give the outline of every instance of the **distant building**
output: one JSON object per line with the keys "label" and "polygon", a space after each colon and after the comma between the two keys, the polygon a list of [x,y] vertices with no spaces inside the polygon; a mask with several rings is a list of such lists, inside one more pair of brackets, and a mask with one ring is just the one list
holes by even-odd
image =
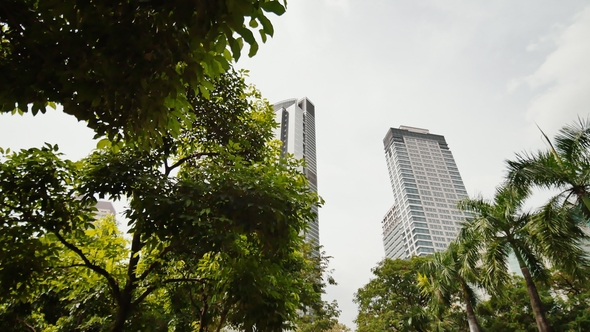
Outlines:
{"label": "distant building", "polygon": [[[282,101],[273,105],[277,121],[280,125],[275,131],[275,137],[282,141],[282,154],[288,153],[293,154],[296,158],[305,160],[306,166],[303,170],[309,182],[311,189],[316,192],[318,191],[317,176],[316,141],[315,128],[315,106],[307,97],[299,99],[290,99]],[[319,245],[319,219],[317,216],[314,221],[310,223],[309,227],[305,235],[307,241]],[[314,212],[318,215],[318,208],[314,207]]]}
{"label": "distant building", "polygon": [[115,216],[116,212],[112,203],[107,201],[97,201],[96,205],[94,206],[98,209],[95,215],[95,219],[100,219],[105,217],[111,214]]}
{"label": "distant building", "polygon": [[468,197],[453,156],[443,136],[429,133],[427,129],[402,126],[398,129],[390,128],[383,140],[387,165],[394,197],[394,203],[382,220],[383,240],[386,257],[407,259],[415,255],[421,256],[444,250],[456,236],[459,229],[459,223],[466,217],[457,207],[458,200]]}

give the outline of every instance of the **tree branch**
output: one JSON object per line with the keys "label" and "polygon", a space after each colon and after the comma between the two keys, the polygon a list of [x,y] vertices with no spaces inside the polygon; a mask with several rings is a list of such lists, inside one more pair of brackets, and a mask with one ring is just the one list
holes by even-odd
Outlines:
{"label": "tree branch", "polygon": [[36,329],[25,321],[17,317],[17,320],[22,323],[24,324],[34,332],[36,332]]}
{"label": "tree branch", "polygon": [[[164,284],[179,282],[196,282],[205,283],[207,279],[189,278],[173,278],[171,279],[167,279],[162,282]],[[149,286],[134,302],[133,300],[132,306],[135,306],[142,302],[146,297],[159,288],[159,286]]]}
{"label": "tree branch", "polygon": [[189,160],[196,158],[200,158],[204,156],[209,156],[218,155],[218,153],[204,152],[200,153],[193,153],[188,156],[182,158],[175,163],[167,169],[166,175],[170,175],[168,174],[174,169],[178,167]]}
{"label": "tree branch", "polygon": [[160,266],[160,261],[157,261],[163,258],[165,254],[166,254],[176,247],[178,246],[176,245],[172,245],[172,244],[168,246],[161,252],[153,263],[137,278],[138,281],[142,281],[155,269]]}
{"label": "tree branch", "polygon": [[109,285],[118,304],[121,300],[121,296],[119,287],[117,281],[103,268],[90,262],[90,261],[82,251],[81,249],[77,247],[73,244],[68,242],[59,232],[53,232],[61,243],[80,257],[84,263],[83,266],[87,267],[100,275],[106,278]]}

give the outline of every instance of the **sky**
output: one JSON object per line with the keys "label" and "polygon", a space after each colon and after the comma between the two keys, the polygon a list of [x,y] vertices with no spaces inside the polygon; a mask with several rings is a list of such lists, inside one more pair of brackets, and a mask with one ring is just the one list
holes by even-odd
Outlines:
{"label": "sky", "polygon": [[[315,105],[319,192],[325,201],[320,213],[320,240],[328,256],[332,256],[331,267],[338,285],[329,287],[326,300],[336,299],[342,311],[340,321],[353,328],[357,309],[352,301],[354,293],[372,278],[371,270],[385,256],[382,244],[381,220],[393,201],[384,155],[382,140],[389,128],[404,125],[429,129],[431,133],[444,135],[454,156],[468,192],[472,196],[491,197],[504,174],[504,162],[520,152],[545,148],[538,126],[551,137],[564,125],[572,123],[579,117],[588,118],[590,108],[590,2],[573,0],[470,1],[326,0],[289,0],[286,14],[272,19],[275,29],[275,36],[262,46],[255,57],[241,59],[236,66],[250,70],[249,82],[255,84],[270,102],[307,96]],[[40,145],[44,142],[57,143],[68,158],[77,159],[86,155],[96,144],[92,139],[93,133],[73,118],[55,110],[39,117],[0,115],[0,147],[20,148]]]}

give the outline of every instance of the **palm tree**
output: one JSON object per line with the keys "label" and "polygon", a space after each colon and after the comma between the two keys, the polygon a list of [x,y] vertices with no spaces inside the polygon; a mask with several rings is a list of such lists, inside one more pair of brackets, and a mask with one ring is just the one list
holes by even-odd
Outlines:
{"label": "palm tree", "polygon": [[590,121],[579,119],[576,123],[562,127],[554,138],[555,144],[542,132],[549,147],[547,151],[539,151],[535,153],[528,153],[516,154],[516,161],[506,161],[508,168],[507,178],[509,183],[518,188],[528,188],[535,186],[561,190],[559,196],[563,202],[572,201],[581,206],[586,217],[590,219]]}
{"label": "palm tree", "polygon": [[463,225],[458,237],[458,243],[471,243],[469,256],[479,254],[483,271],[481,278],[483,284],[494,295],[500,295],[500,290],[509,280],[507,260],[510,253],[514,253],[525,280],[533,311],[539,331],[546,332],[551,330],[546,318],[534,279],[544,280],[547,276],[543,261],[546,260],[553,264],[572,269],[579,268],[579,263],[585,266],[586,256],[580,246],[583,235],[578,223],[572,222],[572,214],[556,208],[544,209],[537,213],[526,213],[522,211],[523,204],[531,191],[520,189],[505,185],[497,189],[494,199],[490,202],[482,199],[465,199],[458,204],[460,209],[474,214]]}
{"label": "palm tree", "polygon": [[422,268],[422,273],[419,274],[418,283],[424,293],[429,294],[431,299],[431,308],[438,317],[442,309],[451,305],[451,294],[459,292],[465,304],[466,313],[470,332],[480,332],[481,328],[474,313],[475,296],[473,290],[468,283],[475,283],[477,278],[472,267],[476,264],[470,262],[469,257],[459,244],[452,242],[445,252],[438,252],[431,256],[431,260],[426,263]]}

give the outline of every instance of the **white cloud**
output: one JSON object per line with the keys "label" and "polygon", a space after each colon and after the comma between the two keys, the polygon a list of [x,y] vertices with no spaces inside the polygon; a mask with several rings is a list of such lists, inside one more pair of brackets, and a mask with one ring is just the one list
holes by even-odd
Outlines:
{"label": "white cloud", "polygon": [[[590,34],[590,5],[574,17],[573,23],[565,28],[556,40],[557,48],[549,54],[543,64],[532,74],[524,78],[523,82],[529,85],[533,91],[538,93],[531,101],[527,110],[527,120],[534,122],[546,130],[553,132],[565,124],[563,121],[570,121],[578,116],[585,117],[590,113],[590,44],[587,39]],[[508,88],[514,88],[514,81]]]}
{"label": "white cloud", "polygon": [[350,5],[348,0],[324,0],[324,3],[329,7],[337,8],[337,9],[341,10],[346,13],[348,13],[350,9]]}

